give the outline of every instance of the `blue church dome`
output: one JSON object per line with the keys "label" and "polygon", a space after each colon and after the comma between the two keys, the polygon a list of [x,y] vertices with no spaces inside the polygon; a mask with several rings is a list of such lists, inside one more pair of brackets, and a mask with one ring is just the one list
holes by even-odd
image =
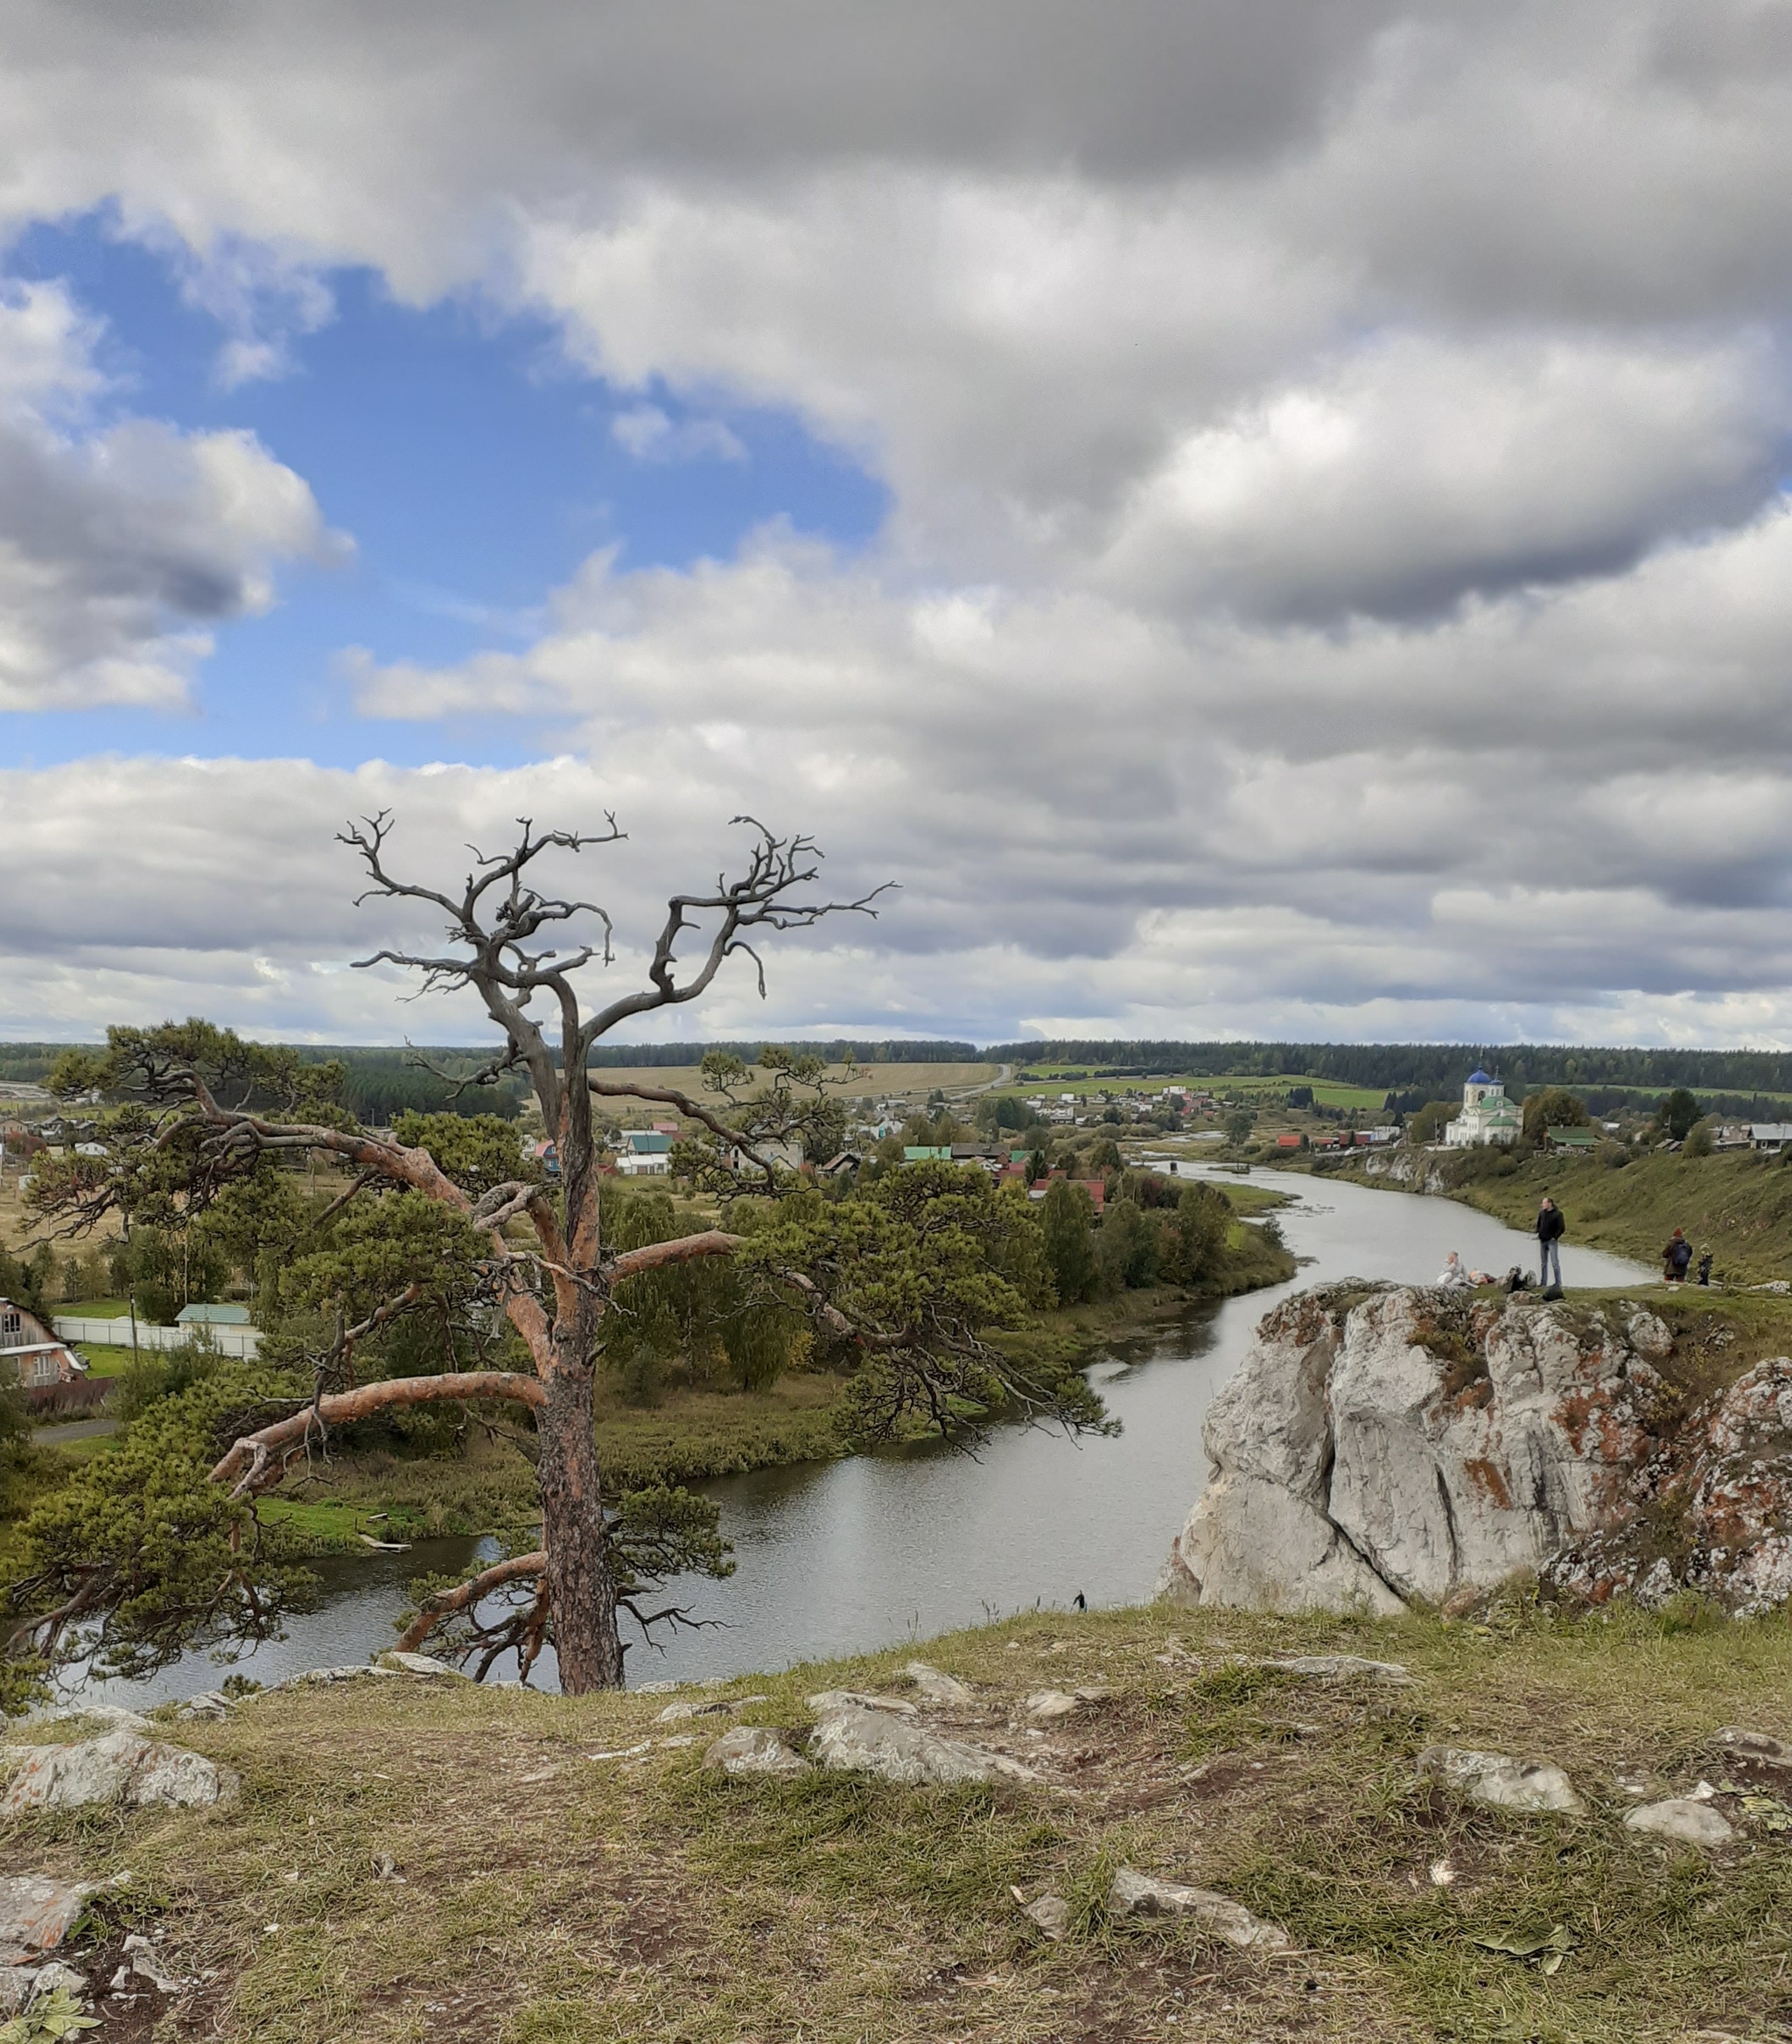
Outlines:
{"label": "blue church dome", "polygon": [[1489,1084],[1494,1083],[1489,1075],[1478,1068],[1470,1075],[1467,1084]]}

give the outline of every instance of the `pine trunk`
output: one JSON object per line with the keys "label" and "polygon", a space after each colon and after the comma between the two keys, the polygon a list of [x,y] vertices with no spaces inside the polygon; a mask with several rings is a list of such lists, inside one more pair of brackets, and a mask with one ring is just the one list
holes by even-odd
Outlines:
{"label": "pine trunk", "polygon": [[612,1553],[604,1519],[601,1479],[594,1437],[592,1372],[562,1363],[547,1380],[547,1406],[538,1414],[539,1481],[553,1628],[562,1690],[570,1695],[622,1686],[623,1666],[617,1614],[617,1590]]}

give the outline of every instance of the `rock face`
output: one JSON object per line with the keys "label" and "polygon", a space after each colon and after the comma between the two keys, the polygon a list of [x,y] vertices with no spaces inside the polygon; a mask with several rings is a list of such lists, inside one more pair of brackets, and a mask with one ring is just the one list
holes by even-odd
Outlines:
{"label": "rock face", "polygon": [[[1414,1601],[1439,1605],[1525,1571],[1595,1602],[1622,1591],[1656,1599],[1696,1587],[1747,1614],[1792,1598],[1792,1361],[1765,1362],[1696,1410],[1671,1382],[1672,1337],[1658,1318],[1634,1308],[1603,1317],[1521,1297],[1494,1304],[1435,1289],[1337,1284],[1295,1297],[1266,1315],[1240,1368],[1214,1400],[1204,1427],[1208,1486],[1172,1547],[1158,1590],[1178,1601],[1291,1612],[1360,1608],[1387,1615]],[[1660,1529],[1677,1522],[1686,1530],[1678,1547],[1665,1551]]]}
{"label": "rock face", "polygon": [[148,1739],[122,1728],[100,1738],[76,1745],[4,1748],[4,1757],[13,1764],[4,1797],[0,1797],[0,1815],[10,1816],[33,1811],[68,1810],[102,1803],[143,1806],[202,1807],[233,1799],[241,1786],[237,1775],[197,1754]]}

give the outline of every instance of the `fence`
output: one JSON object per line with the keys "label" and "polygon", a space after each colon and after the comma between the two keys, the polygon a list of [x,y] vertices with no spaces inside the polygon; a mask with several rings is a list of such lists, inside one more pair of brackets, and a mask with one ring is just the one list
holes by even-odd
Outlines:
{"label": "fence", "polygon": [[[252,1361],[257,1356],[262,1331],[248,1326],[166,1326],[151,1325],[139,1318],[136,1324],[136,1344],[140,1348],[161,1351],[181,1349],[196,1339],[203,1342],[207,1335],[219,1354]],[[62,1341],[129,1348],[132,1342],[130,1318],[105,1319],[58,1315],[52,1321],[54,1333]]]}
{"label": "fence", "polygon": [[21,1394],[27,1410],[37,1418],[72,1416],[99,1410],[108,1392],[117,1384],[117,1378],[88,1378],[71,1382],[24,1387]]}

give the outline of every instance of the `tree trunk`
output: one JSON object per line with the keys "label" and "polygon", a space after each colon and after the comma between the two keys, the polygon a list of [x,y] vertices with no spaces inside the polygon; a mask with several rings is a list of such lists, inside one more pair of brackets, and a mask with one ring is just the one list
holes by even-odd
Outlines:
{"label": "tree trunk", "polygon": [[553,1629],[562,1690],[570,1695],[622,1686],[623,1664],[617,1616],[617,1590],[612,1554],[603,1515],[601,1477],[594,1439],[592,1372],[562,1362],[548,1379],[546,1408],[538,1413],[539,1482]]}

